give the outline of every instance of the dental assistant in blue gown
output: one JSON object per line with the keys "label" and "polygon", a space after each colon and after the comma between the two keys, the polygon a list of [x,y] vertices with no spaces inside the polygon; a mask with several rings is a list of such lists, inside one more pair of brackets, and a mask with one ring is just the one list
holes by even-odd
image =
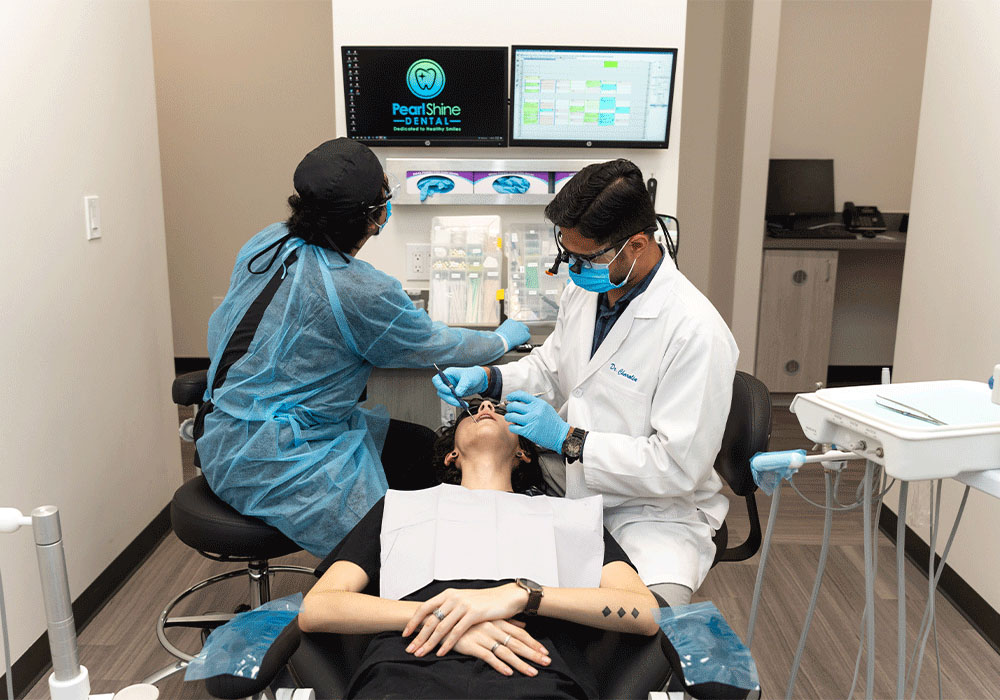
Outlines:
{"label": "dental assistant in blue gown", "polygon": [[[211,360],[204,405],[196,423],[197,448],[203,472],[213,492],[240,512],[262,519],[314,554],[325,556],[387,491],[387,480],[407,481],[422,448],[418,443],[434,436],[425,428],[393,420],[393,450],[400,456],[390,468],[383,446],[391,421],[383,406],[370,411],[360,405],[372,368],[426,368],[434,363],[464,365],[487,363],[529,339],[525,325],[508,320],[493,332],[449,328],[415,307],[397,280],[356,257],[363,245],[381,230],[390,216],[393,189],[376,156],[365,146],[343,137],[325,142],[306,155],[294,172],[290,219],[269,226],[249,240],[238,253],[228,293],[209,321],[208,349]],[[420,476],[410,481],[423,486]]]}

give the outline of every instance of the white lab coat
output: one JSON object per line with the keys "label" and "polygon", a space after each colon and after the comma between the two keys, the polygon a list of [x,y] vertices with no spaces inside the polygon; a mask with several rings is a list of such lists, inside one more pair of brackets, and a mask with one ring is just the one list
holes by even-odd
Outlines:
{"label": "white lab coat", "polygon": [[504,395],[516,390],[542,394],[569,424],[589,431],[582,460],[568,465],[555,453],[543,454],[542,465],[547,477],[573,498],[603,494],[606,526],[635,564],[645,584],[680,583],[696,591],[708,573],[716,549],[710,538],[728,512],[728,500],[720,491],[722,483],[714,468],[730,407],[738,350],[733,336],[713,305],[678,271],[671,260],[665,257],[649,287],[631,302],[591,359],[598,295],[569,283],[562,296],[555,329],[543,344],[522,360],[501,366]]}

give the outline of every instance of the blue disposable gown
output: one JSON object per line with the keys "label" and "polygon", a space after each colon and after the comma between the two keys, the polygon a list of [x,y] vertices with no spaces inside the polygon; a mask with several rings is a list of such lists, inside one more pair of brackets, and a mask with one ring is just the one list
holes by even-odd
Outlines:
{"label": "blue disposable gown", "polygon": [[[350,255],[348,264],[337,253],[293,237],[284,244],[276,262],[266,274],[249,274],[247,260],[288,233],[284,222],[257,233],[239,252],[227,295],[209,321],[208,348],[211,362],[205,399],[214,403],[197,446],[205,477],[215,493],[240,512],[260,518],[317,556],[326,556],[388,489],[379,458],[390,418],[383,406],[369,411],[357,403],[373,368],[428,367],[433,363],[462,366],[486,363],[504,354],[504,341],[495,332],[453,329],[415,308],[398,281]],[[221,387],[212,390],[221,355],[246,311],[279,269],[286,275],[263,314],[247,350],[230,368]],[[266,264],[270,251],[255,262],[255,269]],[[297,260],[286,266],[284,261],[297,249]]]}

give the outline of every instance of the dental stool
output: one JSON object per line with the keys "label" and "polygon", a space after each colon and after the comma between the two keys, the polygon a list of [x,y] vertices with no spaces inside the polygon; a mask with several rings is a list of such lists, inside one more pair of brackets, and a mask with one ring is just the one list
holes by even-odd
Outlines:
{"label": "dental stool", "polygon": [[[222,581],[247,576],[250,594],[244,604],[253,609],[270,600],[270,575],[276,572],[302,573],[313,577],[314,569],[297,566],[270,566],[268,560],[300,551],[300,547],[276,529],[255,518],[242,515],[215,495],[202,475],[198,475],[178,488],[171,501],[170,512],[173,531],[182,542],[213,561],[246,563],[245,567],[211,577],[188,588],[170,601],[159,616],[156,632],[160,645],[179,660],[146,678],[145,683],[155,683],[185,668],[193,657],[175,646],[166,636],[165,630],[171,626],[203,629],[203,635],[231,619],[234,613],[214,613],[201,615],[171,617],[171,613],[178,604],[192,594]],[[206,388],[206,370],[178,376],[173,383],[172,396],[176,403],[187,406],[200,404]],[[189,422],[185,421],[180,430],[182,437],[191,441]],[[201,466],[196,453],[195,466]]]}

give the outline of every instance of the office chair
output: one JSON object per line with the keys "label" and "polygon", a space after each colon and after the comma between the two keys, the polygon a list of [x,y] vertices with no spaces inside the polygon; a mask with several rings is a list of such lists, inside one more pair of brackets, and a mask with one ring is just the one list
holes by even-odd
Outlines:
{"label": "office chair", "polygon": [[753,479],[750,467],[750,459],[755,453],[767,450],[771,429],[771,405],[770,394],[766,386],[754,376],[738,370],[735,375],[731,406],[719,454],[716,459],[714,467],[735,494],[744,498],[750,530],[745,541],[734,547],[728,547],[728,527],[724,521],[713,539],[717,548],[713,566],[722,561],[742,561],[750,558],[759,550],[762,539],[762,530],[755,497],[757,486]]}
{"label": "office chair", "polygon": [[[190,587],[172,599],[159,616],[156,627],[157,638],[164,649],[179,660],[146,678],[144,682],[155,683],[185,668],[194,657],[175,646],[166,635],[166,628],[185,627],[202,629],[204,638],[210,630],[223,624],[233,617],[233,612],[171,617],[171,612],[182,601],[194,593],[214,584],[246,575],[249,585],[248,599],[244,607],[251,610],[270,600],[270,576],[276,572],[314,574],[313,569],[299,566],[270,566],[268,560],[300,551],[300,547],[276,529],[255,518],[242,515],[215,495],[200,474],[182,485],[174,494],[170,506],[172,527],[179,540],[213,561],[246,563],[245,567],[211,577]],[[207,371],[202,370],[178,376],[172,384],[172,397],[176,404],[187,406],[200,406],[207,386]],[[180,430],[182,438],[192,441],[191,423],[185,421]],[[200,461],[195,451],[195,466],[200,467]]]}

